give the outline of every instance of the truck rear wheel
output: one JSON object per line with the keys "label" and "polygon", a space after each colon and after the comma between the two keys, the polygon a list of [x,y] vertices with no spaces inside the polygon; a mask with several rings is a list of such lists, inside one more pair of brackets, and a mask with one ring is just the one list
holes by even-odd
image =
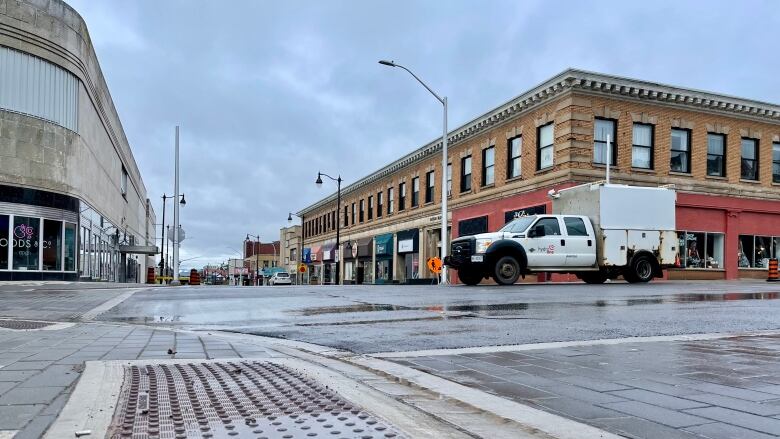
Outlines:
{"label": "truck rear wheel", "polygon": [[462,283],[466,285],[473,286],[479,284],[483,278],[482,274],[477,271],[465,269],[458,269],[458,278]]}
{"label": "truck rear wheel", "polygon": [[648,283],[654,276],[654,271],[653,262],[648,255],[640,255],[632,258],[631,263],[623,277],[630,283]]}
{"label": "truck rear wheel", "polygon": [[511,285],[515,283],[521,274],[521,268],[517,259],[512,256],[504,256],[499,258],[494,267],[493,279],[500,285]]}

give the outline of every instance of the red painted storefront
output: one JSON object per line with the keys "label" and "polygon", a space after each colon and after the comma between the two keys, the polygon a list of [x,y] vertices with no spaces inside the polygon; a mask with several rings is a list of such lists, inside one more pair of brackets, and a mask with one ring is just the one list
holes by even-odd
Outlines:
{"label": "red painted storefront", "polygon": [[[731,197],[693,194],[677,192],[676,223],[677,231],[714,232],[725,234],[723,270],[715,270],[721,278],[736,279],[740,277],[740,270],[738,266],[738,235],[780,236],[780,201],[768,201]],[[487,217],[487,229],[494,232],[505,224],[507,213],[522,209],[544,206],[547,213],[552,213],[552,202],[548,196],[549,189],[559,190],[574,184],[564,184],[457,209],[452,212],[452,239],[459,237],[459,225],[461,221]],[[546,280],[557,281],[577,281],[575,276],[554,274]],[[451,276],[451,282],[457,282],[457,275],[453,272]],[[539,275],[537,280],[544,281],[545,275]],[[681,277],[691,270],[682,270]]]}

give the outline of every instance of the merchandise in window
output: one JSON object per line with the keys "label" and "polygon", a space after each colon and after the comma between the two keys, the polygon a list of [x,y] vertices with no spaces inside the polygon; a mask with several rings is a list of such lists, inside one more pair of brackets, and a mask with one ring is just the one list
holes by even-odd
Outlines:
{"label": "merchandise in window", "polygon": [[653,154],[654,142],[653,125],[635,123],[633,126],[632,163],[632,167],[644,169],[653,169]]}
{"label": "merchandise in window", "polygon": [[[610,149],[610,165],[614,165],[616,162],[616,153],[617,149],[616,144],[616,123],[614,120],[604,119],[595,119],[594,128],[594,153],[593,162],[599,164],[607,164],[607,150]],[[608,147],[607,140],[608,136],[610,140]]]}
{"label": "merchandise in window", "polygon": [[680,267],[690,269],[723,269],[724,242],[724,235],[721,233],[715,233],[684,231],[678,232],[678,255],[680,262]]}
{"label": "merchandise in window", "polygon": [[674,172],[686,173],[690,173],[690,133],[688,130],[678,129],[672,129],[671,134],[671,149],[670,170]]}

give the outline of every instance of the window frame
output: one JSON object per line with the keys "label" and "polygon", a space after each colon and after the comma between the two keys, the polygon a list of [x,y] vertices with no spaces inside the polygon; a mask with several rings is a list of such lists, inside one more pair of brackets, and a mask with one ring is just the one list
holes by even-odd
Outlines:
{"label": "window frame", "polygon": [[351,204],[351,224],[354,226],[356,223],[356,204],[357,203],[353,202]]}
{"label": "window frame", "polygon": [[419,181],[419,176],[417,176],[412,178],[412,185],[411,204],[411,208],[419,207],[419,196],[420,192]]}
{"label": "window frame", "polygon": [[[670,172],[673,172],[681,174],[691,174],[692,172],[691,166],[692,154],[692,130],[690,129],[674,127],[670,129],[670,157],[669,168]],[[687,170],[685,171],[673,170],[672,167],[671,161],[673,157],[671,153],[675,152],[684,152],[687,158],[685,166]],[[676,131],[685,132],[687,141],[687,150],[677,150],[673,149],[672,135]]]}
{"label": "window frame", "polygon": [[447,165],[447,171],[446,169],[447,179],[447,197],[451,197],[452,195],[452,164],[450,161]]}
{"label": "window frame", "polygon": [[[471,191],[473,186],[472,183],[472,173],[473,161],[471,155],[468,155],[461,158],[460,186],[460,192],[463,193]],[[466,173],[466,161],[468,161],[468,173]]]}
{"label": "window frame", "polygon": [[594,164],[607,166],[607,163],[603,162],[596,162],[596,144],[602,144],[606,150],[607,144],[606,139],[602,141],[600,140],[596,140],[596,131],[597,121],[612,122],[612,130],[610,142],[610,149],[611,157],[608,159],[612,162],[608,166],[614,167],[617,163],[617,140],[616,142],[617,134],[618,120],[616,119],[601,117],[595,117],[594,120],[593,151],[593,158],[592,163]]}
{"label": "window frame", "polygon": [[[482,155],[482,164],[481,168],[482,173],[481,178],[481,186],[483,187],[495,184],[495,144],[483,149],[481,153]],[[487,162],[487,156],[489,152],[492,153],[492,164],[488,166],[486,162]],[[492,181],[488,182],[487,179],[487,173],[489,169],[492,170]]]}
{"label": "window frame", "polygon": [[400,212],[405,210],[406,192],[406,182],[400,182],[399,185],[398,209],[399,213]]}
{"label": "window frame", "polygon": [[120,191],[122,196],[126,199],[127,197],[128,191],[129,175],[124,165],[121,166],[121,170]]}
{"label": "window frame", "polygon": [[368,196],[367,207],[367,220],[369,221],[373,220],[373,202],[374,198],[372,194]]}
{"label": "window frame", "polygon": [[[521,178],[522,174],[522,151],[523,143],[522,134],[514,137],[507,139],[507,180],[517,178]],[[518,156],[512,156],[513,142],[519,141],[518,150]],[[517,160],[517,173],[518,174],[514,175],[513,170],[513,162]]]}
{"label": "window frame", "polygon": [[425,204],[432,203],[434,198],[435,186],[435,171],[431,170],[426,173],[426,185],[425,200]]}
{"label": "window frame", "polygon": [[[780,183],[780,142],[772,142],[772,183]],[[775,172],[775,168],[777,168],[777,172]]]}
{"label": "window frame", "polygon": [[[554,149],[554,122],[550,122],[548,123],[537,127],[537,156],[536,160],[537,164],[537,171],[541,171],[551,169],[555,166]],[[553,150],[552,160],[550,164],[542,168],[542,152],[548,148],[552,148]],[[541,133],[545,128],[550,127],[552,136],[552,143],[545,145],[541,145]]]}
{"label": "window frame", "polygon": [[384,206],[383,201],[383,191],[378,191],[377,194],[377,216],[376,214],[377,219],[381,218],[383,214],[382,210],[383,210]]}
{"label": "window frame", "polygon": [[387,190],[388,194],[387,199],[388,199],[387,208],[387,215],[392,215],[394,212],[394,188],[390,186]]}
{"label": "window frame", "polygon": [[[632,161],[631,166],[636,169],[653,170],[655,165],[654,161],[655,149],[655,130],[656,126],[654,124],[638,122],[634,122],[632,125],[632,150],[631,157]],[[634,143],[634,130],[637,125],[650,128],[650,145],[639,145]],[[634,148],[642,148],[649,149],[650,155],[649,154],[650,160],[649,167],[637,166],[634,162]]]}
{"label": "window frame", "polygon": [[[727,165],[727,134],[707,132],[707,156],[706,175],[709,177],[726,177]],[[719,155],[711,153],[709,148],[710,146],[710,137],[720,137],[722,140],[722,154]],[[714,174],[710,173],[709,165],[709,161],[711,156],[721,158],[721,168],[719,174]]]}
{"label": "window frame", "polygon": [[[748,181],[760,181],[760,143],[759,139],[747,137],[742,137],[740,144],[740,179]],[[743,147],[745,141],[750,141],[754,142],[754,159],[745,159],[743,153]],[[746,161],[753,161],[753,169],[755,170],[755,174],[754,178],[749,178],[744,175],[744,170],[743,166]]]}
{"label": "window frame", "polygon": [[365,219],[365,199],[360,199],[359,202],[359,212],[358,217],[359,223],[363,223]]}

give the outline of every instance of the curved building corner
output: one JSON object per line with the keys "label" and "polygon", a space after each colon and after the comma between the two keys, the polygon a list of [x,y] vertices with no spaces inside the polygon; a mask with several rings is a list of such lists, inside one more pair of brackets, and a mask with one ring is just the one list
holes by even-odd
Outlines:
{"label": "curved building corner", "polygon": [[76,11],[60,0],[35,1],[0,1],[0,280],[95,280],[125,282],[145,282],[146,268],[153,266],[155,214],[147,197],[147,192],[104,79],[84,21]]}

